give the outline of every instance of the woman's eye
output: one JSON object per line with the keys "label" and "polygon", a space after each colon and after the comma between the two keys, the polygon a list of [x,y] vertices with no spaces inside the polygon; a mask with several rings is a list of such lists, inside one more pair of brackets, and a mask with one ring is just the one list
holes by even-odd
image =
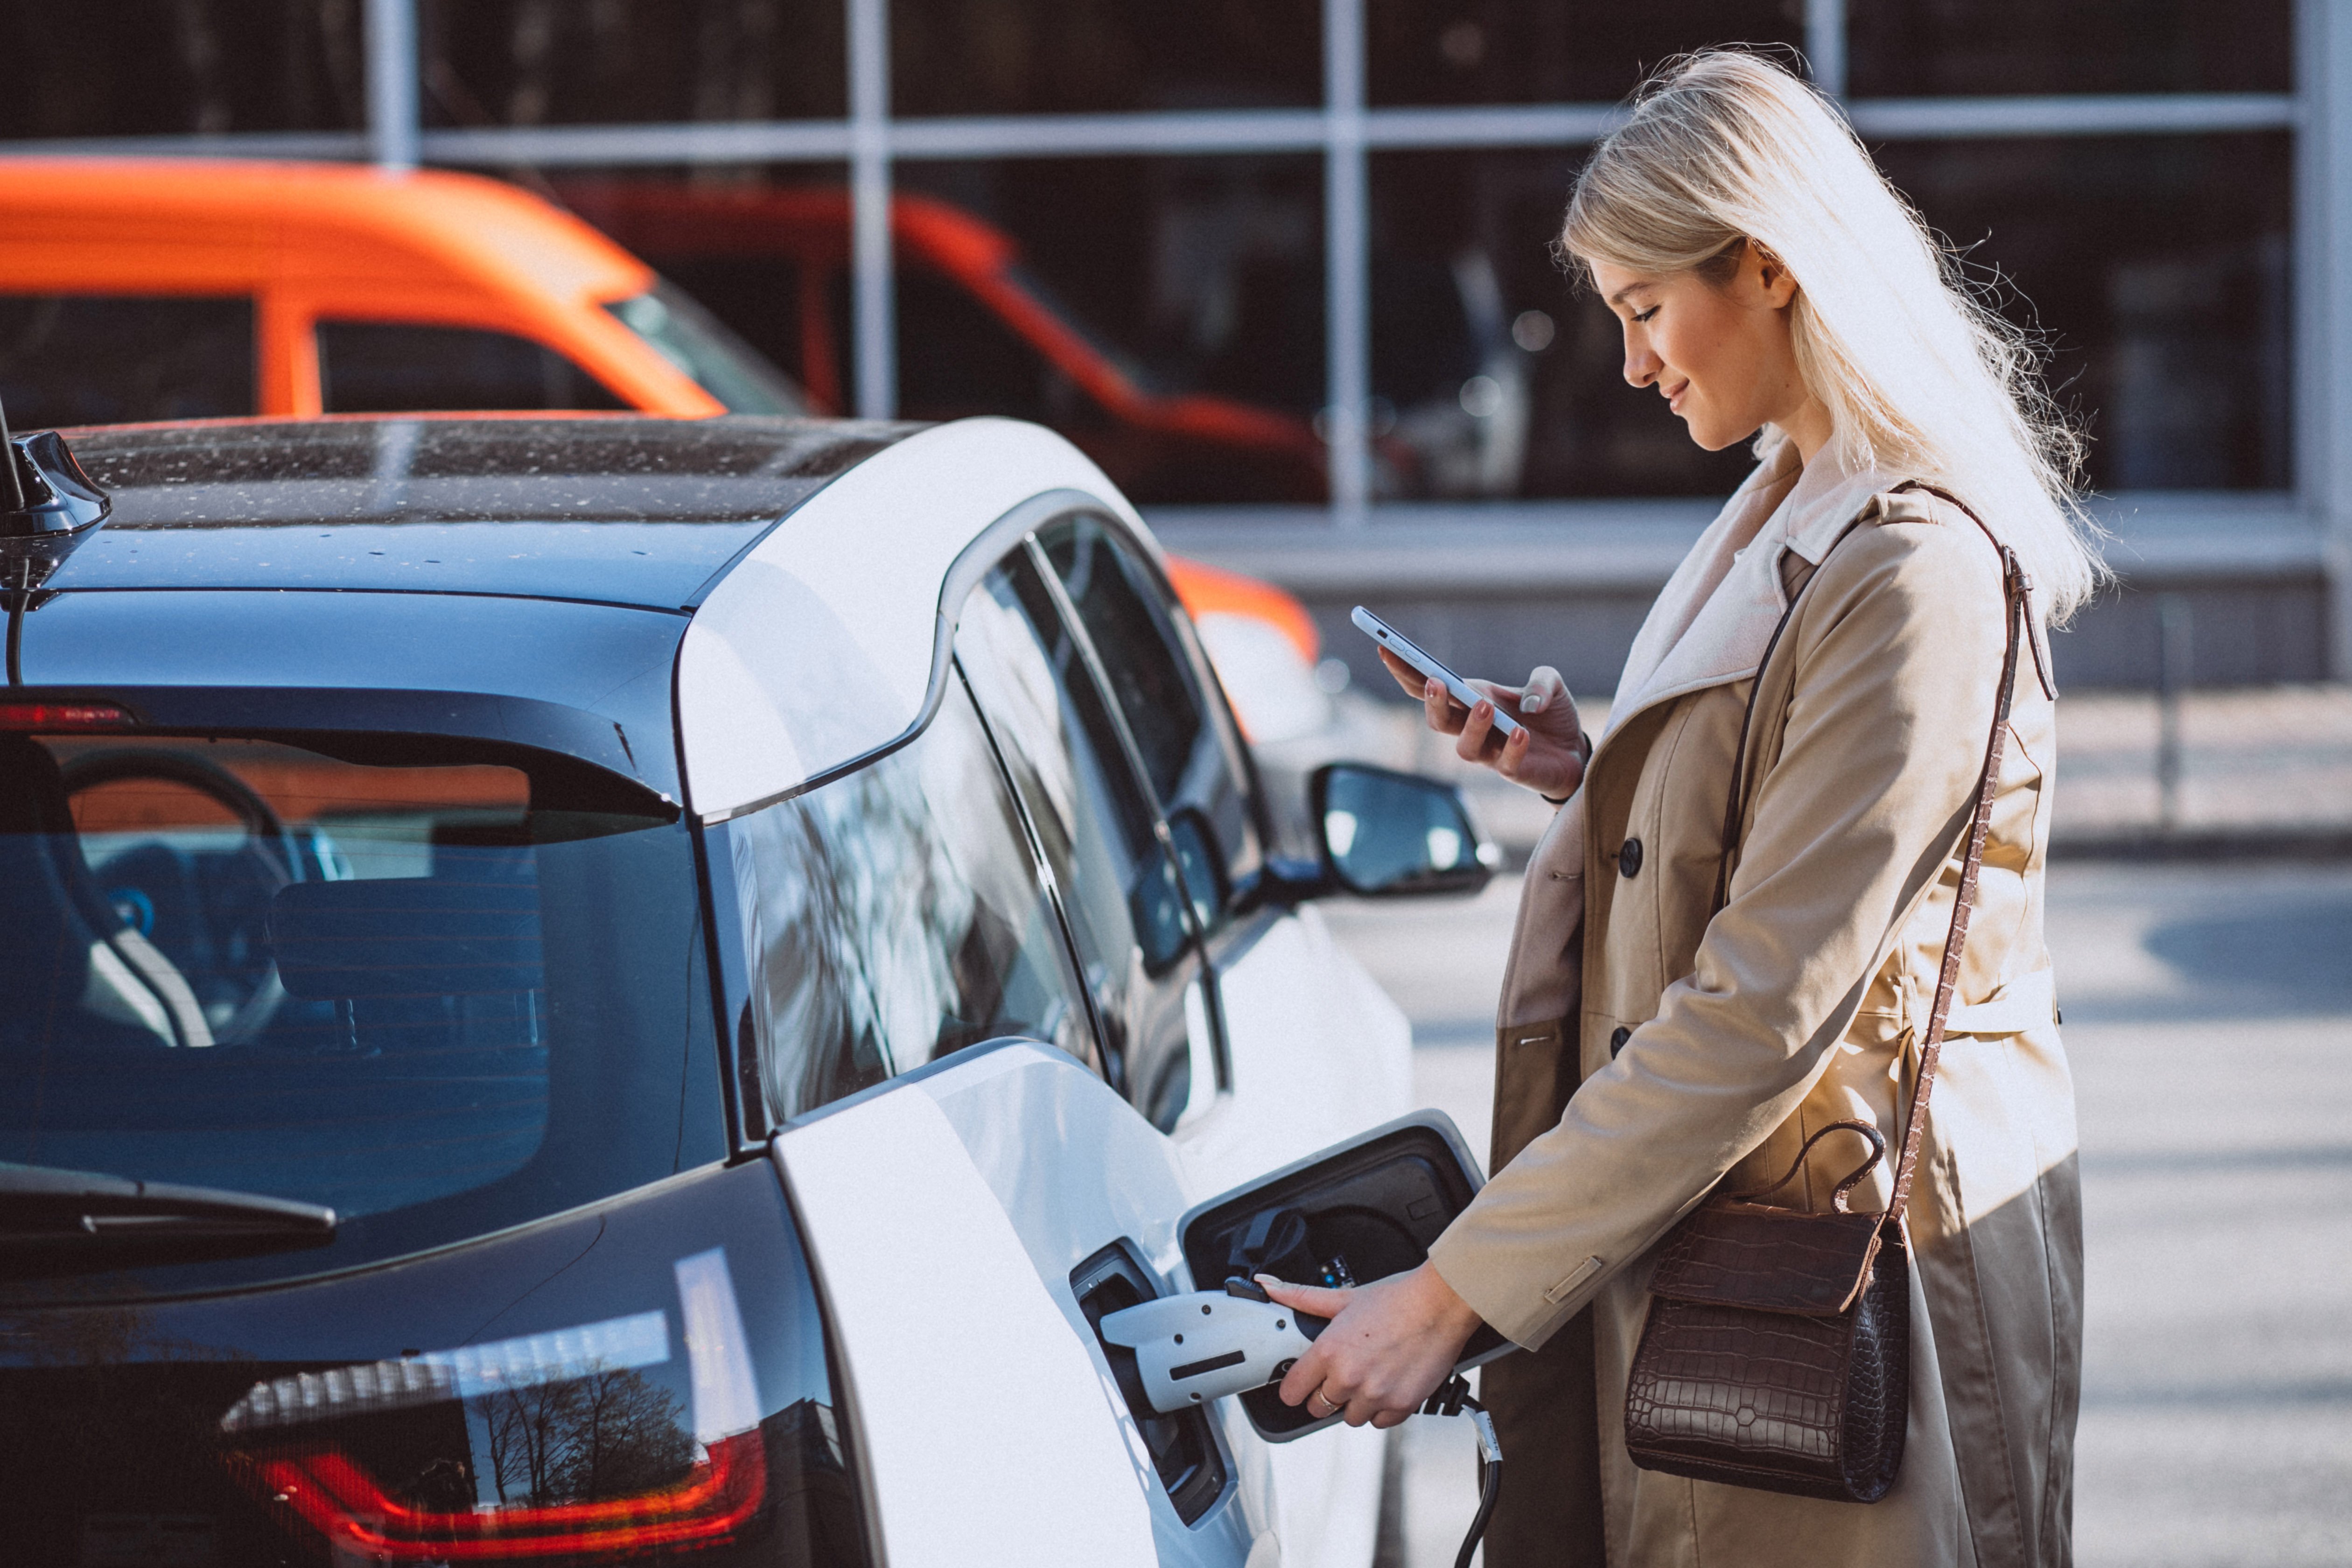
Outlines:
{"label": "woman's eye", "polygon": [[1646,323],[1656,314],[1659,307],[1654,306],[1647,310],[1639,312],[1633,316],[1632,320],[1636,323]]}

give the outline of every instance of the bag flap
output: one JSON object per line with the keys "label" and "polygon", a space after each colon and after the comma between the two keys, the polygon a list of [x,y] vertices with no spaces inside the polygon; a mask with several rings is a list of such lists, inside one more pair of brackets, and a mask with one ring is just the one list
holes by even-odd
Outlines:
{"label": "bag flap", "polygon": [[1669,1237],[1660,1253],[1650,1286],[1653,1294],[1675,1300],[1803,1315],[1830,1316],[1845,1310],[1865,1284],[1880,1241],[1882,1215],[1831,1213],[1817,1214],[1718,1198],[1694,1210]]}

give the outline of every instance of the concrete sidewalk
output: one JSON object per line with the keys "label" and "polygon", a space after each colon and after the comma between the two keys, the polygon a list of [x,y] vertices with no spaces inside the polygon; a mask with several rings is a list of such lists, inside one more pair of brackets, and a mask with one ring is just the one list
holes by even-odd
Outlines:
{"label": "concrete sidewalk", "polygon": [[[2329,684],[2192,691],[2181,701],[2176,818],[2166,824],[2158,769],[2162,726],[2158,700],[2149,692],[2064,692],[2060,699],[2053,853],[2063,858],[2284,854],[2352,858],[2352,685]],[[1418,709],[1344,695],[1353,753],[1367,760],[1455,779],[1513,864],[1522,864],[1553,814],[1539,797],[1454,757],[1450,743],[1423,728]],[[1597,733],[1607,721],[1606,700],[1579,700],[1586,727]]]}

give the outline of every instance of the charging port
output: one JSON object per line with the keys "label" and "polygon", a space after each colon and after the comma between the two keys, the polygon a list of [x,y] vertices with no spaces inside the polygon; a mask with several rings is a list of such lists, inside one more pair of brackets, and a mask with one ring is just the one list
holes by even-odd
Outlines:
{"label": "charging port", "polygon": [[[1188,1410],[1161,1415],[1147,1397],[1132,1349],[1102,1342],[1103,1352],[1178,1515],[1190,1525],[1211,1508],[1226,1489],[1227,1469],[1205,1410]],[[1074,1268],[1069,1280],[1078,1305],[1100,1341],[1100,1321],[1107,1315],[1156,1298],[1160,1294],[1131,1245],[1121,1240],[1102,1249]]]}

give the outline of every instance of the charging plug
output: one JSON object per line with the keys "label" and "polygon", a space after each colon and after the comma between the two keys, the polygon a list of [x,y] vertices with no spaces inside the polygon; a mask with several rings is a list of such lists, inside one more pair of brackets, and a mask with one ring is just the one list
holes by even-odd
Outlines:
{"label": "charging plug", "polygon": [[1171,1414],[1279,1381],[1328,1321],[1273,1302],[1253,1281],[1240,1281],[1247,1289],[1201,1291],[1153,1300],[1103,1316],[1097,1327],[1104,1341],[1133,1349],[1147,1397],[1160,1413]]}

